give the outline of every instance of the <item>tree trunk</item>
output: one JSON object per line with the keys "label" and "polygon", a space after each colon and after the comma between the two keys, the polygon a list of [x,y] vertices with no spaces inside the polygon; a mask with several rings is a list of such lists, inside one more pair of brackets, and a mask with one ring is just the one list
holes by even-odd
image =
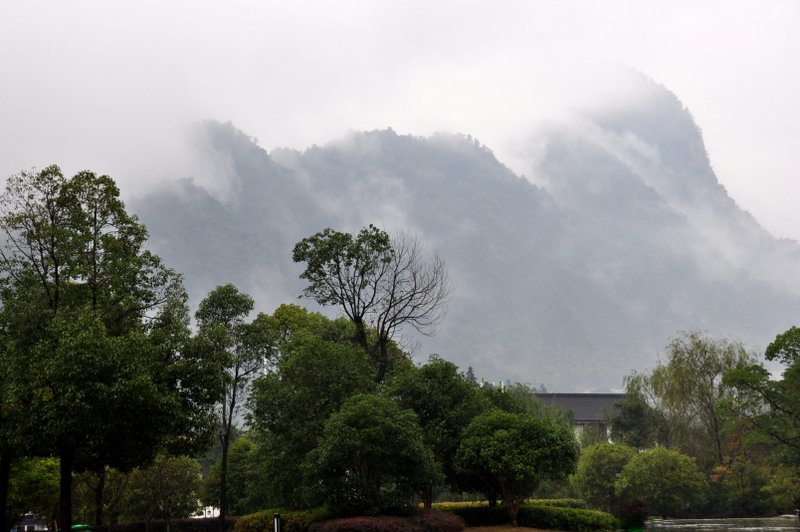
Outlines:
{"label": "tree trunk", "polygon": [[515,528],[518,527],[518,513],[520,505],[520,502],[513,497],[503,498],[503,503],[507,510],[513,527]]}
{"label": "tree trunk", "polygon": [[104,496],[104,492],[106,477],[106,471],[104,466],[97,472],[98,482],[95,491],[95,525],[98,527],[102,526],[103,516],[105,503]]}
{"label": "tree trunk", "polygon": [[431,510],[432,508],[433,490],[432,486],[427,486],[423,491],[421,495],[423,506],[425,510]]}
{"label": "tree trunk", "polygon": [[363,322],[360,318],[355,318],[352,320],[356,329],[355,339],[357,343],[367,351],[369,352],[369,345],[365,326]]}
{"label": "tree trunk", "polygon": [[72,470],[75,450],[70,446],[65,446],[60,449],[59,455],[60,463],[59,469],[60,471],[60,483],[59,504],[57,524],[59,530],[69,532],[72,524]]}
{"label": "tree trunk", "polygon": [[226,432],[223,436],[220,478],[220,508],[219,515],[221,530],[224,530],[224,522],[227,511],[227,476],[228,454],[228,447],[230,436],[230,432],[226,430]]}
{"label": "tree trunk", "polygon": [[389,363],[388,346],[388,339],[386,340],[380,339],[376,350],[377,352],[377,369],[375,381],[378,383],[382,383],[387,372]]}
{"label": "tree trunk", "polygon": [[3,532],[10,530],[10,525],[8,511],[8,491],[10,479],[11,453],[7,450],[0,451],[0,531]]}

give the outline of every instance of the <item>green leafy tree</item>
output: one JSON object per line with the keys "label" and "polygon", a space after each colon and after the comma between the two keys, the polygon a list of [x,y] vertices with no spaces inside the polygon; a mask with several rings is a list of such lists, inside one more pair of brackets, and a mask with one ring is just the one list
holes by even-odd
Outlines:
{"label": "green leafy tree", "polygon": [[[128,483],[129,474],[114,468],[107,467],[100,475],[97,471],[86,471],[75,475],[73,483],[73,500],[75,520],[82,523],[90,523],[97,518],[98,513],[102,514],[108,525],[118,524],[124,510],[124,500]],[[102,498],[97,497],[102,492]],[[102,489],[97,488],[102,484]]]}
{"label": "green leafy tree", "polygon": [[617,492],[625,501],[643,501],[651,514],[665,516],[680,517],[690,515],[692,511],[702,507],[708,497],[708,484],[706,478],[699,469],[693,458],[676,451],[660,447],[636,453],[622,470],[615,484]]}
{"label": "green leafy tree", "polygon": [[[241,436],[232,443],[229,450],[228,471],[228,500],[230,512],[234,515],[244,515],[255,512],[261,509],[270,507],[269,499],[266,489],[268,474],[257,445],[246,436]],[[202,500],[208,505],[215,505],[219,499],[218,487],[221,470],[221,456],[211,467],[204,478],[202,493]]]}
{"label": "green leafy tree", "polygon": [[198,510],[200,482],[200,464],[195,460],[185,456],[178,457],[160,454],[150,466],[136,469],[130,473],[125,498],[125,517],[132,520],[144,520],[186,518]]}
{"label": "green leafy tree", "polygon": [[541,481],[548,478],[563,478],[574,470],[578,455],[577,443],[571,430],[561,427],[546,419],[537,419],[525,414],[514,414],[498,410],[491,410],[476,417],[465,430],[456,458],[456,464],[462,472],[476,476],[499,493],[513,525],[517,527],[517,513],[522,502],[534,492]]}
{"label": "green leafy tree", "polygon": [[659,364],[651,374],[635,374],[627,378],[627,393],[645,402],[655,410],[659,418],[660,443],[696,457],[703,467],[709,469],[725,460],[726,434],[725,405],[733,399],[734,389],[724,381],[723,376],[726,372],[740,365],[754,363],[755,357],[740,344],[723,340],[716,341],[696,332],[689,332],[670,340],[666,364]]}
{"label": "green leafy tree", "polygon": [[547,418],[559,425],[566,427],[572,427],[573,419],[571,411],[552,405],[543,405],[536,394],[536,390],[524,383],[514,383],[507,386],[500,386],[485,382],[480,388],[481,393],[485,396],[494,407],[512,413],[522,413],[539,418]]}
{"label": "green leafy tree", "polygon": [[800,470],[796,467],[778,467],[772,469],[765,485],[763,486],[762,491],[767,498],[772,509],[772,514],[786,514],[793,513],[800,502]]}
{"label": "green leafy tree", "polygon": [[254,304],[252,297],[240,292],[234,285],[228,284],[216,288],[201,302],[196,313],[198,329],[193,348],[212,365],[216,366],[216,374],[221,376],[221,385],[216,398],[219,414],[221,457],[218,492],[219,496],[220,520],[224,520],[228,512],[227,475],[228,469],[228,455],[235,418],[243,403],[251,382],[272,356],[271,341],[265,316],[259,315],[251,322],[245,321]]}
{"label": "green leafy tree", "polygon": [[637,387],[631,387],[636,393],[628,393],[623,401],[617,404],[617,410],[611,421],[611,440],[625,444],[637,449],[644,449],[654,446],[658,440],[658,432],[661,419],[657,411],[652,408],[642,396]]}
{"label": "green leafy tree", "polygon": [[88,467],[99,469],[105,464],[128,468],[150,458],[176,427],[176,420],[185,418],[180,410],[183,391],[179,383],[162,378],[171,373],[173,360],[163,360],[151,342],[147,322],[162,313],[168,302],[183,293],[178,275],[162,265],[160,260],[144,248],[148,234],[138,220],[126,212],[113,179],[84,170],[68,180],[55,165],[38,172],[24,173],[9,178],[0,200],[0,229],[4,237],[0,252],[0,321],[4,342],[4,356],[13,386],[11,395],[15,425],[11,433],[37,433],[37,437],[25,452],[59,456],[60,469],[59,526],[68,529],[72,521],[71,482],[73,470]]}
{"label": "green leafy tree", "polygon": [[428,263],[423,261],[421,246],[413,239],[402,235],[393,239],[385,232],[371,225],[353,235],[328,228],[298,242],[293,249],[293,261],[306,263],[306,267],[300,277],[309,283],[302,294],[322,305],[339,307],[355,327],[355,339],[374,359],[376,366],[376,382],[382,382],[392,362],[391,341],[402,327],[409,326],[423,334],[431,334],[442,319],[451,288],[443,261],[436,256]]}
{"label": "green leafy tree", "polygon": [[315,448],[328,417],[339,409],[350,395],[371,391],[376,387],[373,378],[374,368],[367,354],[348,340],[352,333],[350,326],[341,331],[339,319],[320,326],[317,316],[310,312],[307,320],[300,319],[280,342],[280,357],[276,365],[255,381],[249,401],[250,411],[248,421],[253,428],[269,473],[270,496],[280,505],[301,506],[313,503],[302,480],[303,476],[300,466],[305,456]]}
{"label": "green leafy tree", "polygon": [[11,478],[9,492],[9,511],[12,522],[28,512],[45,517],[49,520],[55,518],[58,506],[59,488],[59,468],[58,461],[53,458],[23,458],[15,461],[11,473]]}
{"label": "green leafy tree", "polygon": [[758,432],[767,436],[777,447],[776,459],[783,464],[795,467],[800,465],[800,328],[793,327],[778,336],[766,349],[765,358],[769,361],[780,362],[784,368],[780,379],[773,379],[768,369],[761,364],[744,362],[726,373],[724,381],[738,392],[736,410],[739,416]]}
{"label": "green leafy tree", "polygon": [[304,463],[305,474],[322,494],[325,501],[339,511],[349,514],[373,514],[411,507],[414,493],[422,487],[441,480],[441,473],[431,451],[425,444],[416,415],[410,410],[401,408],[394,400],[372,394],[361,394],[349,398],[338,411],[327,420],[318,447],[309,453]]}
{"label": "green leafy tree", "polygon": [[[455,488],[458,484],[459,477],[453,464],[463,431],[474,417],[488,408],[489,403],[479,392],[476,386],[459,373],[456,365],[433,354],[427,364],[418,368],[411,366],[402,371],[398,371],[389,379],[388,392],[392,397],[396,398],[402,407],[412,409],[417,415],[424,432],[424,440],[442,465],[446,480]],[[426,485],[420,494],[426,509],[431,509],[434,485]]]}
{"label": "green leafy tree", "polygon": [[609,512],[615,511],[617,507],[617,499],[614,483],[624,467],[636,453],[636,450],[626,445],[608,443],[606,442],[587,447],[582,450],[572,482],[578,493],[590,506]]}

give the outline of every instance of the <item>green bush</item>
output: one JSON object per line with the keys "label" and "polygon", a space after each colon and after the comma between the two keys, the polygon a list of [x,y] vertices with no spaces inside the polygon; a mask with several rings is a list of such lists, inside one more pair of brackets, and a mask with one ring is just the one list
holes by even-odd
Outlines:
{"label": "green bush", "polygon": [[568,508],[586,509],[586,503],[583,499],[565,498],[563,499],[530,499],[526,501],[526,505],[538,505]]}
{"label": "green bush", "polygon": [[[618,524],[616,518],[609,514],[604,512],[572,507],[556,506],[552,502],[566,503],[578,505],[581,501],[571,500],[548,500],[533,502],[528,502],[521,507],[517,517],[519,526],[526,527],[574,531],[597,530],[615,530]],[[501,526],[509,523],[508,511],[502,506],[490,507],[486,505],[481,506],[449,504],[436,504],[437,509],[451,512],[463,518],[468,526]]]}
{"label": "green bush", "polygon": [[581,531],[604,530],[616,530],[618,526],[617,519],[611,515],[601,511],[530,504],[526,504],[520,508],[518,516],[518,524],[522,527],[528,527],[558,530]]}
{"label": "green bush", "polygon": [[273,524],[274,514],[281,514],[282,532],[307,532],[313,524],[333,517],[331,513],[325,508],[312,508],[303,510],[269,509],[258,512],[241,517],[236,523],[234,532],[271,532],[273,529]]}
{"label": "green bush", "polygon": [[387,516],[366,516],[342,518],[315,523],[311,528],[310,532],[459,532],[465,528],[464,520],[457,516],[444,511],[423,511],[409,517]]}

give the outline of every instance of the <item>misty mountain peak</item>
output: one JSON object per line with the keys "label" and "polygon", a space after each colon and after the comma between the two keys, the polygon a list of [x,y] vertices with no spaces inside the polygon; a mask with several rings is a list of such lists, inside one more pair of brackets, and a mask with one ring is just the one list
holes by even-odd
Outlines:
{"label": "misty mountain peak", "polygon": [[[290,253],[295,242],[326,227],[353,232],[371,222],[391,232],[406,231],[444,259],[456,287],[446,321],[433,339],[406,338],[406,345],[419,344],[418,359],[434,351],[490,380],[509,379],[546,384],[551,388],[580,391],[619,388],[624,374],[651,366],[662,347],[678,330],[699,329],[761,347],[800,313],[800,294],[787,285],[797,277],[800,249],[796,243],[775,240],[729,198],[711,169],[699,129],[674,94],[644,78],[629,107],[617,104],[585,113],[581,120],[542,130],[544,149],[534,173],[545,185],[537,186],[507,168],[490,149],[468,135],[441,133],[426,137],[399,134],[391,129],[352,133],[340,139],[301,151],[275,148],[270,154],[231,124],[204,123],[196,158],[214,174],[209,181],[177,181],[132,204],[152,233],[154,250],[184,275],[195,302],[218,284],[232,282],[255,297],[260,311],[272,312],[281,302],[294,301],[303,289]],[[225,196],[214,192],[213,183],[230,183]]]}

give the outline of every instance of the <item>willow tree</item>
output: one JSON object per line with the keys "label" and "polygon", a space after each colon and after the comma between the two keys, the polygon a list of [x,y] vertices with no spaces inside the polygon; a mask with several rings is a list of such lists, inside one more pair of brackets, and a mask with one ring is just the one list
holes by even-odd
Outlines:
{"label": "willow tree", "polygon": [[300,277],[309,283],[302,293],[323,306],[338,306],[356,327],[356,341],[371,354],[376,364],[376,381],[382,381],[391,363],[391,343],[400,329],[408,326],[425,335],[432,334],[444,316],[451,289],[444,261],[436,255],[429,261],[424,260],[422,247],[416,239],[403,235],[392,238],[384,231],[370,224],[355,235],[327,228],[298,242],[293,249],[293,261],[307,263]]}
{"label": "willow tree", "polygon": [[725,442],[726,406],[734,399],[734,388],[723,379],[726,372],[736,367],[755,363],[755,356],[747,351],[742,344],[725,340],[715,340],[697,332],[686,332],[671,340],[668,346],[667,363],[661,363],[649,374],[634,374],[626,379],[627,393],[632,397],[647,404],[652,410],[648,415],[657,419],[659,442],[668,447],[677,449],[696,457],[704,468],[722,464],[725,459]]}

